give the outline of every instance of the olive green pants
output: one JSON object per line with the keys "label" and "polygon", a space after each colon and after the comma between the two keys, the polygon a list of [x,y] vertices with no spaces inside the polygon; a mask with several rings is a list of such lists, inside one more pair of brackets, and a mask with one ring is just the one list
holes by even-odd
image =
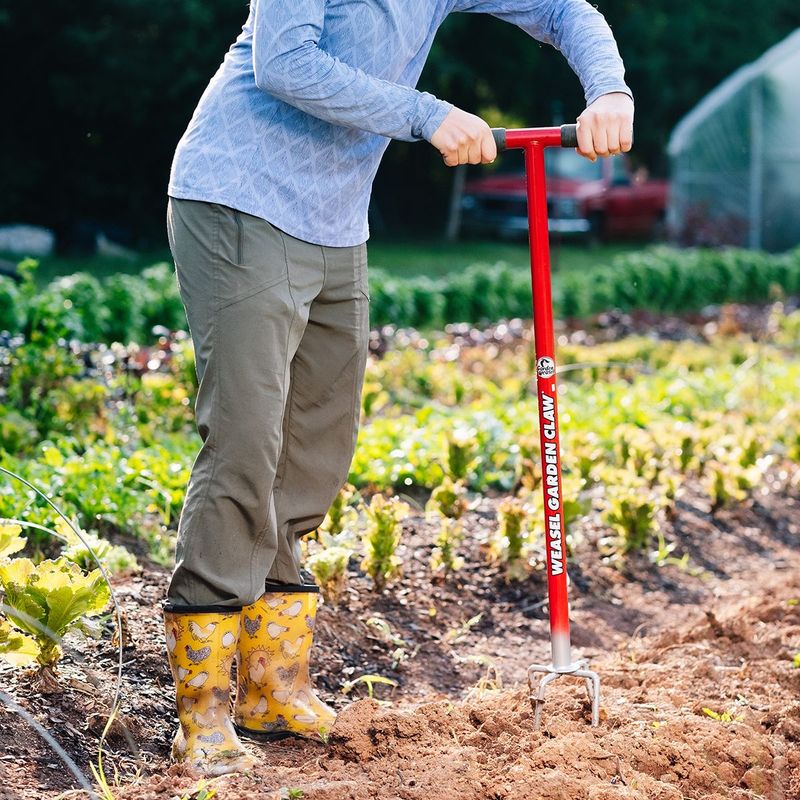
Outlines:
{"label": "olive green pants", "polygon": [[301,583],[300,537],[319,526],[348,473],[356,442],[369,335],[369,303],[366,244],[349,247],[320,246],[293,237],[262,219],[220,204],[169,197],[166,226],[194,350],[199,386],[194,409],[202,446],[194,461],[178,526],[176,564],[167,594],[168,605],[240,607],[251,603],[264,592],[265,581]]}

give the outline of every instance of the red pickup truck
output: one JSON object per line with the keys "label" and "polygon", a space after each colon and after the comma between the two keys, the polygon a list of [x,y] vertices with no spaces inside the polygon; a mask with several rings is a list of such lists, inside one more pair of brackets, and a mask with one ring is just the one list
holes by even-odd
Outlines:
{"label": "red pickup truck", "polygon": [[[545,151],[548,178],[548,213],[551,233],[582,237],[592,240],[624,238],[659,238],[663,233],[668,187],[667,181],[648,179],[643,172],[631,173],[625,154],[590,162],[573,151],[550,149]],[[527,233],[526,188],[520,160],[513,172],[505,171],[467,181],[461,203],[462,232],[490,232],[509,238]],[[504,162],[511,161],[505,153]]]}

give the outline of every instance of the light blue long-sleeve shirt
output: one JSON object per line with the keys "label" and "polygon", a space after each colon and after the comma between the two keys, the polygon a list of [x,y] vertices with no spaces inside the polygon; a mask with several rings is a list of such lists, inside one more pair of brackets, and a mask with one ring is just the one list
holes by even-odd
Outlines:
{"label": "light blue long-sleeve shirt", "polygon": [[367,213],[373,180],[390,139],[429,141],[453,104],[415,88],[439,25],[451,12],[484,12],[516,24],[535,39],[550,44],[562,52],[582,83],[587,105],[606,92],[631,92],[624,80],[624,68],[613,35],[602,15],[584,0],[251,0],[249,17],[204,92],[177,147],[170,172],[168,195],[219,203],[265,219],[296,238],[331,246],[351,246],[365,242],[369,235]]}

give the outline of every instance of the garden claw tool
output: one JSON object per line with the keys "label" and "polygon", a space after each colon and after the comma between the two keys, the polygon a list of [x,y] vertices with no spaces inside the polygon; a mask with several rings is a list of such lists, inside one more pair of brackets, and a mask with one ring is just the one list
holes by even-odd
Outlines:
{"label": "garden claw tool", "polygon": [[[527,669],[535,728],[539,729],[546,686],[560,676],[567,675],[584,679],[592,707],[592,726],[599,724],[600,680],[596,673],[587,669],[587,661],[573,661],[571,653],[565,548],[554,341],[544,149],[548,147],[577,147],[577,125],[565,125],[560,127],[513,129],[492,129],[498,152],[509,149],[523,149],[525,161],[533,301],[537,387],[542,466],[550,628],[551,636],[552,663],[547,665],[533,664]],[[541,674],[537,692],[533,689],[536,674]]]}

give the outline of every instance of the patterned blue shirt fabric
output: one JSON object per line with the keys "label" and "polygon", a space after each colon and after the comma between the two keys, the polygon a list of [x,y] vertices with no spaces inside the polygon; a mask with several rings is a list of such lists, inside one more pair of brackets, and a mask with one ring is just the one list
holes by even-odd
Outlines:
{"label": "patterned blue shirt fabric", "polygon": [[535,39],[550,44],[563,53],[584,87],[587,105],[605,93],[620,91],[633,96],[624,79],[624,67],[612,34],[602,15],[585,0],[282,0],[251,0],[249,17],[206,88],[175,151],[168,186],[170,196],[219,203],[265,219],[296,238],[329,246],[353,246],[369,239],[367,213],[373,180],[390,139],[429,141],[453,104],[415,88],[437,30],[450,12],[487,13],[517,25]]}

